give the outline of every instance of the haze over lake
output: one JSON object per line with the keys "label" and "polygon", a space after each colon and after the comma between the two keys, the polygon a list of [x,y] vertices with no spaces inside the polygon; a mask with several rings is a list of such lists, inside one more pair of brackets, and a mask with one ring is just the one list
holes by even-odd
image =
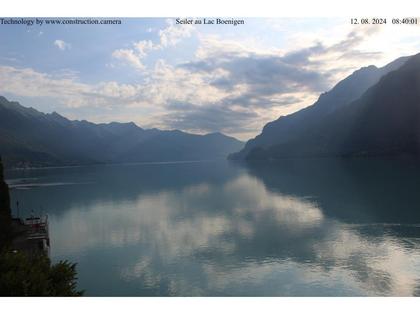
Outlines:
{"label": "haze over lake", "polygon": [[6,178],[11,188],[13,211],[17,199],[20,204],[20,215],[32,211],[49,213],[52,261],[67,259],[78,264],[79,287],[89,296],[357,296],[420,295],[420,215],[419,208],[420,166],[416,162],[372,159],[358,160],[311,159],[301,160],[286,159],[274,162],[268,161],[247,163],[223,161],[108,165],[7,171]]}

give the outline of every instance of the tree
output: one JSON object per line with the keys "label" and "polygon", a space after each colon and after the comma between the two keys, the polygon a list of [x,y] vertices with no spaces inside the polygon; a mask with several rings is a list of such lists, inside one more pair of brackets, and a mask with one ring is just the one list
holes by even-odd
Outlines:
{"label": "tree", "polygon": [[51,265],[50,259],[43,253],[35,254],[28,254],[10,249],[11,242],[13,237],[13,232],[10,208],[10,199],[8,185],[4,182],[3,167],[0,157],[0,257],[0,296],[81,296],[83,291],[77,291],[77,278],[76,265],[66,261],[61,261],[57,264]]}
{"label": "tree", "polygon": [[76,264],[72,264],[67,261],[62,261],[52,266],[47,256],[43,254],[31,256],[22,252],[3,251],[0,257],[0,296],[81,296],[83,291],[77,291],[77,279]]}

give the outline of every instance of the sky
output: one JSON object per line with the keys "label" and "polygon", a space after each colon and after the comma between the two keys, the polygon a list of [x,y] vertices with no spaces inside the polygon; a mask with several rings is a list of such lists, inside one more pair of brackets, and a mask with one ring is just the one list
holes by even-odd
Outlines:
{"label": "sky", "polygon": [[0,94],[23,105],[45,112],[57,112],[70,119],[87,120],[94,122],[134,122],[142,128],[176,129],[199,134],[219,132],[245,140],[257,136],[266,123],[310,105],[316,101],[320,94],[329,90],[338,82],[359,68],[370,65],[382,66],[401,56],[411,55],[420,52],[420,30],[419,26],[393,25],[389,19],[387,25],[351,25],[348,18],[243,18],[244,25],[176,24],[176,18],[124,18],[119,25],[45,25],[0,24]]}

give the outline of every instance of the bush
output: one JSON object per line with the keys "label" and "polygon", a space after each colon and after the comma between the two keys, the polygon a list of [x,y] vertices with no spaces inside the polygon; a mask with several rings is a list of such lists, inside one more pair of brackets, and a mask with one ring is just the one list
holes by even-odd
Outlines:
{"label": "bush", "polygon": [[42,254],[33,256],[20,252],[3,251],[0,257],[0,296],[81,296],[84,292],[76,290],[77,280],[76,264],[72,264],[67,261],[61,261],[53,266],[47,256]]}

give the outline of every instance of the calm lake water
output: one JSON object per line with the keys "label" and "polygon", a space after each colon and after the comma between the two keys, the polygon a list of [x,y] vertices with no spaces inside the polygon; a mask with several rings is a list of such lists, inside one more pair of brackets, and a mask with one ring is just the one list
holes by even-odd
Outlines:
{"label": "calm lake water", "polygon": [[21,212],[48,213],[50,221],[51,257],[53,261],[68,259],[78,263],[79,286],[87,296],[390,296],[420,296],[420,164],[409,161],[355,160],[285,160],[278,162],[265,162],[241,164],[222,161],[155,164],[115,165],[12,171],[6,173],[13,201],[19,200]]}

